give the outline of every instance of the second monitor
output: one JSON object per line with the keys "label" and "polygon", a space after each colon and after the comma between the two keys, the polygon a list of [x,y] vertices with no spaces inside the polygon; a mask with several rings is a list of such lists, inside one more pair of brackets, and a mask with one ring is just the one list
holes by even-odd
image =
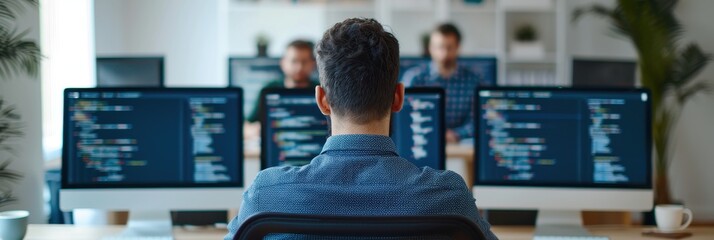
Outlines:
{"label": "second monitor", "polygon": [[[277,166],[298,166],[308,164],[315,156],[319,155],[326,140],[330,133],[328,120],[317,108],[313,89],[267,89],[261,97],[266,109],[261,117],[263,121],[261,144],[261,169]],[[445,163],[444,116],[444,93],[442,88],[411,88],[406,90],[404,108],[399,112],[392,115],[391,134],[400,155],[420,167],[427,166],[436,169],[444,169]]]}
{"label": "second monitor", "polygon": [[538,236],[558,236],[589,235],[582,229],[581,210],[607,211],[624,211],[651,210],[653,196],[651,176],[650,95],[646,89],[591,89],[494,87],[477,89],[475,105],[476,120],[474,193],[481,209],[506,209],[539,210],[536,222]]}

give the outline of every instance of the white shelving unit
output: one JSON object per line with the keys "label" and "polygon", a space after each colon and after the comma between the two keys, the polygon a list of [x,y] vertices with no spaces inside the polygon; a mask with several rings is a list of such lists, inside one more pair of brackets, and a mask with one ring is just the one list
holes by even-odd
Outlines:
{"label": "white shelving unit", "polygon": [[[499,84],[504,85],[560,86],[567,85],[567,79],[563,74],[566,46],[564,25],[560,25],[566,14],[563,10],[564,0],[499,0],[497,3],[499,27],[499,32],[501,43],[499,62],[500,73]],[[532,58],[515,57],[512,53],[512,46],[516,29],[524,25],[531,25],[536,31],[536,39],[541,43],[545,53],[542,57]]]}
{"label": "white shelving unit", "polygon": [[[452,22],[459,27],[463,35],[461,56],[495,56],[498,60],[498,85],[532,85],[565,86],[570,84],[566,69],[569,65],[567,54],[566,30],[569,22],[564,0],[484,0],[479,3],[469,3],[463,0],[311,0],[293,1],[289,0],[253,1],[232,0],[230,14],[231,21],[239,22],[243,15],[246,21],[251,21],[260,16],[278,11],[295,10],[297,15],[281,15],[281,17],[295,20],[282,20],[293,22],[308,18],[312,24],[319,22],[318,26],[307,26],[303,29],[290,29],[296,33],[306,32],[316,40],[320,37],[319,32],[337,22],[350,17],[366,17],[375,18],[392,30],[400,42],[400,51],[403,56],[422,56],[422,36],[429,33],[437,23]],[[546,54],[541,58],[515,58],[510,55],[510,43],[515,30],[519,24],[532,24],[545,47]],[[274,35],[285,34],[289,38],[295,37],[284,28],[277,28]],[[280,52],[279,46],[288,40],[278,38],[278,41],[274,41],[275,48],[272,52]],[[232,42],[247,41],[244,36],[232,35],[237,40]],[[235,50],[231,49],[232,55],[245,50]],[[528,80],[532,77],[549,79]]]}

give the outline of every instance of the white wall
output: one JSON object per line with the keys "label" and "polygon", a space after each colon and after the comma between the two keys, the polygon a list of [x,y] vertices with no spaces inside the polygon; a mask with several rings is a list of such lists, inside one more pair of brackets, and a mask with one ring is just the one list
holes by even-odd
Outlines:
{"label": "white wall", "polygon": [[97,56],[148,56],[163,55],[165,60],[165,85],[170,86],[227,86],[227,22],[228,0],[154,0],[150,1],[138,0],[95,0],[95,20],[96,52]]}
{"label": "white wall", "polygon": [[[610,23],[605,19],[591,14],[581,17],[579,21],[568,23],[567,33],[568,45],[568,53],[574,56],[582,57],[629,59],[634,59],[638,56],[630,41],[613,33],[610,28]],[[566,9],[568,13],[566,19],[570,20],[575,9],[587,6],[591,6],[595,3],[610,7],[614,6],[614,0],[568,0]]]}
{"label": "white wall", "polygon": [[70,87],[93,87],[96,81],[94,68],[95,64],[93,24],[93,0],[77,0],[60,2],[52,0],[42,0],[40,4],[40,20],[42,40],[41,46],[44,58],[41,66],[43,78],[42,87],[43,140],[44,156],[45,160],[57,160],[61,158],[62,139],[63,95],[63,89]]}
{"label": "white wall", "polygon": [[229,51],[231,55],[240,56],[253,56],[257,55],[256,44],[256,35],[261,34],[267,35],[270,40],[268,52],[268,56],[281,57],[285,48],[290,41],[299,38],[309,40],[315,42],[321,38],[325,24],[325,12],[323,6],[304,6],[277,4],[272,8],[250,6],[237,4],[233,4],[229,13],[228,29],[228,39]]}
{"label": "white wall", "polygon": [[[694,211],[695,219],[714,221],[714,187],[710,184],[714,182],[714,126],[714,92],[694,97],[686,106],[678,126],[674,143],[674,157],[671,170],[673,191],[675,199],[681,200]],[[683,43],[696,42],[704,51],[714,55],[714,29],[711,25],[714,18],[710,11],[714,8],[714,1],[703,0],[680,1],[676,14],[685,28]],[[714,88],[714,61],[710,63],[697,78],[710,83]]]}
{"label": "white wall", "polygon": [[[42,153],[41,92],[41,86],[39,77],[31,77],[22,75],[7,79],[0,80],[0,96],[8,103],[16,106],[24,124],[24,137],[18,141],[16,146],[17,154],[9,168],[21,172],[25,177],[13,186],[14,194],[19,200],[2,208],[0,211],[21,209],[30,211],[30,223],[40,223],[45,222],[42,205],[42,194],[44,166]],[[39,46],[40,40],[39,10],[35,7],[21,13],[17,21],[19,30],[30,29],[26,38],[34,40]]]}
{"label": "white wall", "polygon": [[[318,4],[308,4],[262,3],[256,4],[231,2],[229,14],[229,54],[237,56],[256,56],[256,36],[260,33],[268,35],[271,41],[268,55],[276,57],[281,56],[286,45],[292,40],[302,38],[316,42],[321,38],[324,31],[336,23],[352,17],[374,18],[383,23],[388,30],[395,34],[400,43],[400,54],[410,56],[418,56],[422,54],[421,35],[429,32],[440,22],[435,13],[438,4],[429,0],[425,1],[404,0],[400,1],[386,0],[377,0],[376,3],[362,4],[356,3],[351,6],[347,3],[330,5]],[[447,17],[461,28],[464,40],[461,51],[467,55],[488,54],[492,55],[496,53],[495,32],[495,12],[492,1],[479,5],[457,6],[468,10],[455,11]],[[384,6],[394,10],[389,13],[380,12],[379,6]],[[390,8],[390,4],[395,5]]]}

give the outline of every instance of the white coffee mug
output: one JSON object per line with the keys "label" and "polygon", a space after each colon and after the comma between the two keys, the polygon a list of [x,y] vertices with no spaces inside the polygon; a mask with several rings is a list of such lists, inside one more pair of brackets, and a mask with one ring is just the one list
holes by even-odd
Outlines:
{"label": "white coffee mug", "polygon": [[17,210],[19,211],[10,211],[0,212],[0,239],[5,240],[20,240],[24,238],[26,232],[28,221],[29,212],[27,211]]}
{"label": "white coffee mug", "polygon": [[[655,216],[658,230],[664,232],[673,232],[682,230],[688,227],[692,221],[693,215],[691,210],[681,205],[657,205],[655,208]],[[684,215],[687,215],[686,222],[683,222]]]}

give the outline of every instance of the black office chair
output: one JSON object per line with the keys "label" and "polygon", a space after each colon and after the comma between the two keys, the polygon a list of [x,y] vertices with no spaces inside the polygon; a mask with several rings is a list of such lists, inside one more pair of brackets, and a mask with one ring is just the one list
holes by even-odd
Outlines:
{"label": "black office chair", "polygon": [[421,216],[335,216],[313,215],[263,212],[250,217],[240,226],[233,240],[261,239],[270,234],[294,234],[335,238],[375,238],[444,239],[485,239],[483,232],[469,219],[463,216],[445,215]]}

